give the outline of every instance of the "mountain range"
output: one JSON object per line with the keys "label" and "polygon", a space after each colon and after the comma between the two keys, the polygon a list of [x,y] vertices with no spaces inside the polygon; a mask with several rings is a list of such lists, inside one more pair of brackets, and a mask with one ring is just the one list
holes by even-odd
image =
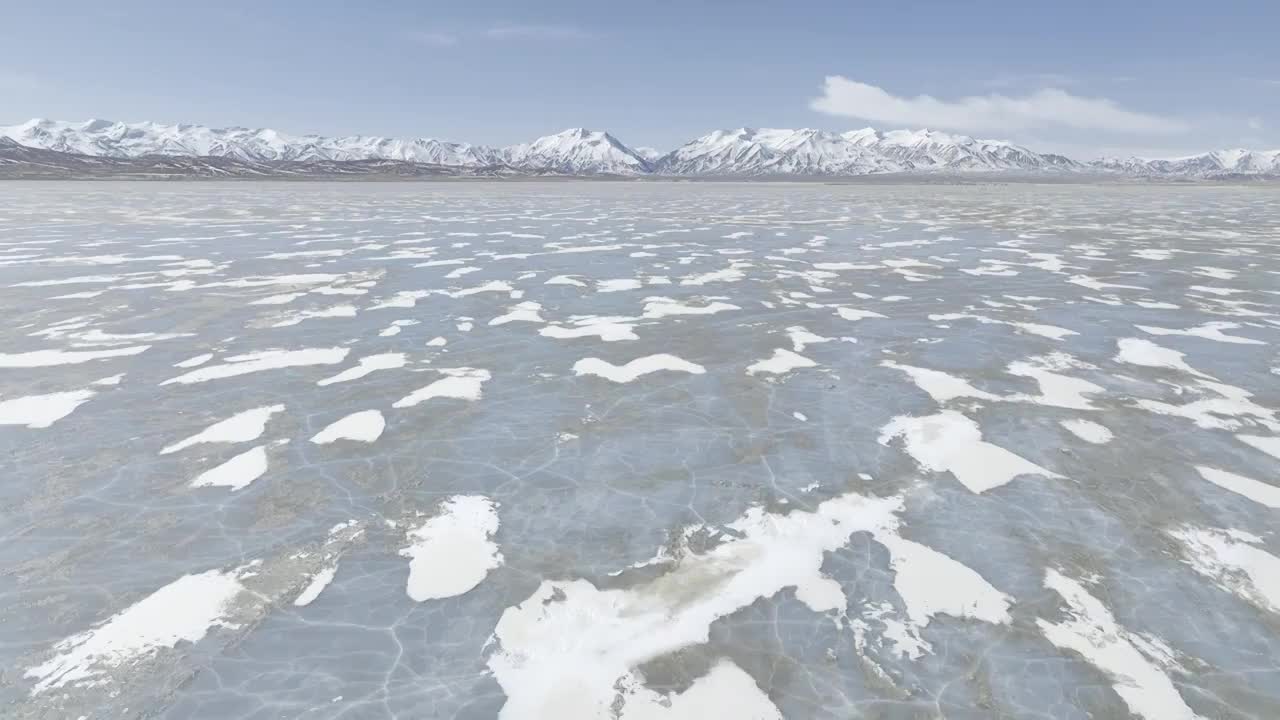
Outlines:
{"label": "mountain range", "polygon": [[576,128],[508,147],[492,147],[424,138],[292,135],[269,129],[226,128],[91,120],[78,123],[36,119],[15,126],[0,126],[0,170],[9,175],[40,176],[72,173],[181,176],[328,175],[464,176],[546,175],[569,176],[789,177],[842,177],[878,174],[1017,173],[1096,174],[1197,179],[1280,176],[1280,151],[1223,150],[1175,159],[1106,158],[1084,162],[1006,142],[926,130],[881,131],[870,128],[840,133],[811,129],[720,129],[692,140],[669,152],[629,147],[609,133]]}

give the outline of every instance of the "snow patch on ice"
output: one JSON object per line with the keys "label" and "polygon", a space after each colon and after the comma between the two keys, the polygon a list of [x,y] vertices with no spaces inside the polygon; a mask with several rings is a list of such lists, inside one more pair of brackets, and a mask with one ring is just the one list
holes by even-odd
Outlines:
{"label": "snow patch on ice", "polygon": [[324,386],[358,379],[378,370],[396,369],[404,367],[408,361],[404,353],[382,353],[363,357],[358,359],[357,366],[345,370],[333,376],[317,381],[317,385]]}
{"label": "snow patch on ice", "polygon": [[311,442],[317,444],[328,444],[340,440],[349,440],[370,443],[376,441],[385,429],[385,420],[381,412],[375,409],[362,411],[350,414],[332,423],[311,438]]}
{"label": "snow patch on ice", "polygon": [[1093,444],[1104,444],[1114,439],[1114,435],[1110,429],[1098,423],[1083,419],[1060,420],[1061,426],[1080,439]]}
{"label": "snow patch on ice", "polygon": [[1074,651],[1112,680],[1112,686],[1134,715],[1151,720],[1193,720],[1199,717],[1188,707],[1163,669],[1139,649],[1150,646],[1117,623],[1113,615],[1103,602],[1089,593],[1082,584],[1053,569],[1046,571],[1044,586],[1058,593],[1066,603],[1068,618],[1057,624],[1038,618],[1036,624],[1048,640],[1058,647]]}
{"label": "snow patch on ice", "polygon": [[246,487],[265,473],[268,467],[268,459],[265,446],[259,445],[234,457],[215,467],[200,474],[189,484],[193,487],[228,487],[232,492]]}
{"label": "snow patch on ice", "polygon": [[438,370],[447,377],[443,377],[393,403],[393,408],[408,408],[434,398],[448,398],[473,401],[481,399],[483,383],[491,379],[492,375],[488,370],[464,367],[442,369]]}
{"label": "snow patch on ice", "polygon": [[757,361],[746,368],[746,374],[753,375],[763,373],[779,375],[784,374],[796,369],[813,367],[817,366],[817,363],[792,351],[778,347],[770,358]]}
{"label": "snow patch on ice", "polygon": [[644,375],[660,371],[669,371],[682,372],[699,375],[705,373],[705,368],[700,365],[686,361],[673,355],[662,353],[635,359],[621,366],[617,366],[595,357],[581,359],[574,364],[573,369],[576,375],[595,375],[617,383],[631,382]]}
{"label": "snow patch on ice", "polygon": [[1266,483],[1250,478],[1207,466],[1196,466],[1196,469],[1204,479],[1222,488],[1245,497],[1253,501],[1271,508],[1280,509],[1280,487]]}
{"label": "snow patch on ice", "polygon": [[293,350],[271,350],[250,353],[227,357],[224,364],[199,368],[188,373],[163,381],[162,385],[175,383],[190,384],[228,378],[261,371],[313,365],[329,365],[341,362],[349,352],[349,348],[341,347]]}
{"label": "snow patch on ice", "polygon": [[400,550],[400,555],[410,559],[406,591],[410,598],[418,602],[461,595],[476,587],[491,570],[501,565],[503,558],[493,537],[500,526],[496,504],[488,497],[459,495],[450,498],[443,503],[438,514],[407,533],[409,545]]}
{"label": "snow patch on ice", "polygon": [[32,695],[53,689],[95,682],[100,675],[151,655],[161,648],[175,648],[180,642],[196,643],[213,627],[224,626],[234,600],[244,589],[234,572],[210,570],[202,573],[183,576],[88,630],[64,639],[54,646],[55,654],[51,659],[26,671],[25,677],[36,680]]}
{"label": "snow patch on ice", "polygon": [[31,429],[48,428],[54,423],[72,413],[76,408],[96,395],[96,391],[89,389],[25,396],[0,401],[0,425],[21,425]]}
{"label": "snow patch on ice", "polygon": [[161,455],[177,452],[196,444],[205,443],[232,443],[245,442],[257,439],[264,433],[267,422],[272,415],[284,411],[285,407],[282,403],[243,411],[216,423],[194,435],[165,447],[160,451]]}
{"label": "snow patch on ice", "polygon": [[879,439],[880,444],[887,445],[895,436],[904,438],[906,452],[923,467],[934,472],[951,472],[961,484],[974,493],[981,493],[1006,484],[1019,475],[1027,474],[1055,478],[1061,477],[999,446],[983,441],[979,424],[955,410],[944,410],[935,415],[919,417],[898,416],[885,426]]}

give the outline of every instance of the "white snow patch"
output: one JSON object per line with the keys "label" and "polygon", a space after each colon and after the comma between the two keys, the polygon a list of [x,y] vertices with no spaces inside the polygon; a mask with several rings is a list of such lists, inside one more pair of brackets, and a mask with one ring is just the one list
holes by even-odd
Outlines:
{"label": "white snow patch", "polygon": [[1170,535],[1182,543],[1185,553],[1183,561],[1202,575],[1214,581],[1216,586],[1270,612],[1280,613],[1280,559],[1255,546],[1262,539],[1244,532],[1187,526],[1176,530],[1168,531]]}
{"label": "white snow patch", "polygon": [[568,327],[561,325],[550,325],[540,329],[539,334],[543,336],[555,339],[574,339],[593,336],[598,337],[605,342],[612,342],[639,339],[629,322],[633,318],[615,317],[589,317],[573,321],[573,327]]}
{"label": "white snow patch", "polygon": [[358,311],[354,305],[338,305],[322,309],[301,311],[272,324],[271,327],[276,328],[294,326],[299,324],[305,320],[312,319],[345,318],[355,317]]}
{"label": "white snow patch", "polygon": [[1162,347],[1150,341],[1138,338],[1124,338],[1117,341],[1119,352],[1115,359],[1120,362],[1147,367],[1174,369],[1203,377],[1208,377],[1187,364],[1183,359],[1184,354],[1174,350]]}
{"label": "white snow patch", "polygon": [[909,653],[914,660],[928,645],[919,638],[918,629],[928,625],[933,615],[944,614],[959,618],[972,618],[995,624],[1006,624],[1012,621],[1008,611],[1012,598],[997,590],[971,568],[938,551],[890,532],[878,532],[873,536],[888,549],[895,574],[894,587],[901,597],[906,608],[908,631],[916,640]]}
{"label": "white snow patch", "polygon": [[96,360],[137,355],[149,349],[149,344],[129,347],[90,351],[42,350],[19,353],[0,353],[0,368],[28,368],[78,364]]}
{"label": "white snow patch", "polygon": [[454,299],[482,293],[493,292],[514,292],[513,286],[503,281],[491,281],[482,285],[457,291],[447,292],[442,293]]}
{"label": "white snow patch", "polygon": [[974,493],[981,493],[1008,483],[1018,475],[1033,474],[1055,479],[1059,476],[999,446],[983,441],[978,423],[957,411],[944,410],[935,415],[919,417],[898,416],[885,426],[879,439],[880,444],[887,445],[892,438],[900,436],[904,438],[906,452],[922,466],[933,472],[951,472],[961,484]]}
{"label": "white snow patch", "polygon": [[1199,717],[1186,704],[1165,672],[1138,649],[1148,647],[1148,643],[1134,643],[1138,638],[1118,624],[1110,610],[1100,600],[1089,594],[1083,585],[1053,569],[1048,569],[1044,583],[1046,587],[1055,591],[1066,601],[1068,619],[1056,624],[1037,618],[1037,625],[1048,640],[1058,647],[1075,651],[1112,680],[1112,686],[1134,715],[1151,720],[1193,720]]}
{"label": "white snow patch", "polygon": [[406,591],[410,598],[418,602],[461,595],[476,587],[491,570],[501,565],[503,558],[493,538],[499,527],[499,519],[495,503],[487,497],[458,495],[447,499],[440,508],[440,513],[406,534],[409,545],[400,550],[400,555],[410,559]]}
{"label": "white snow patch", "polygon": [[598,292],[604,293],[624,291],[632,290],[641,288],[643,284],[640,280],[625,278],[623,279],[610,279],[597,281],[596,287]]}
{"label": "white snow patch", "polygon": [[731,267],[717,271],[696,275],[688,276],[682,279],[680,284],[688,286],[701,285],[716,282],[732,282],[744,279],[746,276],[742,271],[735,267]]}
{"label": "white snow patch", "polygon": [[317,444],[327,444],[340,440],[349,440],[370,443],[376,441],[380,436],[385,428],[385,419],[378,409],[362,411],[350,414],[332,423],[311,438],[311,442]]}
{"label": "white snow patch", "polygon": [[1093,444],[1104,444],[1114,439],[1114,435],[1110,429],[1098,423],[1083,419],[1060,420],[1061,426],[1080,439]]}
{"label": "white snow patch", "polygon": [[794,352],[803,352],[806,347],[811,344],[817,344],[829,342],[833,340],[832,338],[820,336],[809,331],[805,328],[801,326],[792,326],[785,329],[792,343]]}
{"label": "white snow patch", "polygon": [[144,658],[163,648],[175,648],[180,642],[197,643],[213,627],[223,625],[234,600],[244,588],[234,572],[210,570],[199,574],[185,575],[88,630],[65,639],[53,646],[56,653],[51,659],[26,671],[25,676],[36,680],[32,695],[69,685],[96,684],[95,678],[110,670]]}
{"label": "white snow patch", "polygon": [[644,300],[644,311],[642,315],[644,318],[653,319],[676,315],[709,315],[725,311],[742,309],[739,306],[723,302],[715,301],[703,306],[690,305],[669,297],[649,297]]}
{"label": "white snow patch", "polygon": [[1071,409],[1084,410],[1097,409],[1086,395],[1096,394],[1105,392],[1105,388],[1085,380],[1072,377],[1053,371],[1082,366],[1078,361],[1066,354],[1056,353],[1046,356],[1029,358],[1028,360],[1010,363],[1007,369],[1009,373],[1016,376],[1033,378],[1037,381],[1040,391],[1040,396],[1017,395],[1008,399]]}
{"label": "white snow patch", "polygon": [[[1008,623],[1008,598],[985,583],[976,573],[949,558],[897,536],[901,498],[871,498],[852,493],[820,503],[814,511],[774,515],[754,506],[727,528],[733,533],[723,542],[704,552],[687,549],[670,559],[660,551],[658,561],[671,567],[666,573],[623,589],[601,590],[585,580],[546,580],[528,599],[504,611],[493,633],[500,648],[489,657],[489,666],[508,699],[499,718],[556,717],[570,719],[608,717],[669,717],[632,711],[652,711],[650,697],[630,691],[643,681],[634,668],[652,659],[707,641],[713,622],[789,587],[814,612],[844,614],[849,606],[840,584],[821,572],[825,554],[843,547],[854,532],[869,532],[888,548],[916,628],[938,613]],[[759,717],[725,712],[724,700],[703,717]],[[675,708],[678,698],[667,699]]]}
{"label": "white snow patch", "polygon": [[193,487],[227,487],[234,491],[244,488],[264,474],[269,466],[265,446],[259,445],[234,457],[196,477],[190,484]]}
{"label": "white snow patch", "polygon": [[196,367],[202,365],[210,360],[215,356],[211,353],[199,354],[188,359],[174,364],[174,367],[185,369]]}
{"label": "white snow patch", "polygon": [[415,307],[418,300],[425,298],[431,295],[431,291],[425,290],[416,290],[412,291],[400,291],[396,293],[391,298],[385,299],[369,307],[370,310],[400,308],[411,308]]}
{"label": "white snow patch", "polygon": [[491,379],[491,373],[486,369],[464,368],[439,369],[445,377],[411,393],[393,404],[393,408],[405,408],[412,407],[433,398],[449,398],[474,401],[481,399],[483,383]]}
{"label": "white snow patch", "polygon": [[1266,345],[1264,341],[1224,333],[1223,330],[1235,329],[1241,327],[1239,323],[1218,321],[1205,323],[1201,325],[1185,329],[1174,329],[1154,326],[1136,325],[1136,327],[1146,333],[1159,336],[1166,335],[1191,336],[1231,344]]}
{"label": "white snow patch", "polygon": [[349,352],[348,348],[335,347],[331,348],[315,348],[295,350],[272,350],[256,352],[227,357],[224,364],[200,368],[188,373],[163,381],[162,385],[174,383],[189,384],[227,378],[262,371],[312,365],[329,365],[341,362]]}
{"label": "white snow patch", "polygon": [[750,365],[746,369],[747,375],[753,375],[761,373],[778,374],[784,374],[793,370],[802,368],[815,367],[817,363],[794,352],[783,348],[777,348],[770,358],[760,360]]}
{"label": "white snow patch", "polygon": [[898,370],[908,375],[919,388],[927,393],[937,402],[942,404],[957,398],[973,398],[987,400],[1000,400],[1000,396],[975,388],[965,380],[941,371],[900,364],[893,361],[883,361],[880,365]]}
{"label": "white snow patch", "polygon": [[293,605],[301,607],[306,606],[313,602],[332,581],[336,574],[337,566],[331,566],[323,569],[313,576],[306,588],[295,598]]}
{"label": "white snow patch", "polygon": [[845,320],[852,321],[857,321],[862,319],[875,318],[885,319],[887,316],[873,311],[863,310],[844,307],[837,307],[836,310],[839,317]]}
{"label": "white snow patch", "polygon": [[264,432],[267,423],[271,416],[285,410],[283,403],[246,410],[213,424],[198,433],[178,442],[165,447],[159,453],[163,455],[177,452],[196,444],[205,443],[231,443],[246,442],[258,439]]}
{"label": "white snow patch", "polygon": [[1280,460],[1280,437],[1272,437],[1240,434],[1235,437],[1241,441],[1266,453]]}
{"label": "white snow patch", "polygon": [[1238,418],[1250,418],[1274,432],[1280,432],[1280,425],[1273,410],[1260,405],[1251,400],[1252,393],[1244,389],[1227,384],[1202,379],[1196,381],[1196,386],[1185,389],[1199,393],[1210,392],[1218,397],[1203,398],[1181,405],[1143,398],[1136,399],[1136,405],[1147,411],[1159,414],[1182,417],[1192,420],[1197,426],[1208,429],[1237,430],[1247,421]]}
{"label": "white snow patch", "polygon": [[546,321],[539,315],[542,308],[541,304],[531,301],[524,301],[513,306],[508,313],[494,318],[487,324],[491,326],[497,326],[516,321],[525,322],[542,323]]}
{"label": "white snow patch", "polygon": [[697,374],[704,374],[705,368],[700,365],[686,361],[673,355],[662,353],[635,359],[620,367],[594,357],[581,359],[574,364],[573,369],[576,375],[595,375],[617,383],[627,383],[647,374],[664,370]]}
{"label": "white snow patch", "polygon": [[559,275],[548,279],[544,284],[549,285],[567,285],[581,287],[585,287],[587,284],[578,279],[574,276],[566,275]]}
{"label": "white snow patch", "polygon": [[1271,508],[1280,508],[1280,487],[1259,481],[1254,479],[1206,466],[1196,466],[1196,469],[1204,479],[1222,488],[1243,496],[1253,501]]}
{"label": "white snow patch", "polygon": [[7,400],[0,400],[0,425],[21,425],[31,429],[49,428],[54,423],[70,414],[80,405],[95,396],[95,391],[88,389],[18,397]]}
{"label": "white snow patch", "polygon": [[405,366],[407,362],[405,353],[386,353],[366,356],[358,359],[356,366],[345,370],[333,376],[317,381],[317,385],[324,386],[358,379],[378,370],[397,369]]}

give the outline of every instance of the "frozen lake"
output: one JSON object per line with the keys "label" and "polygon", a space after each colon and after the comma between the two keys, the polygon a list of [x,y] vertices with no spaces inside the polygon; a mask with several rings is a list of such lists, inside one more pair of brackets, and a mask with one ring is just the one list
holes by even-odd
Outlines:
{"label": "frozen lake", "polygon": [[940,718],[1280,718],[1280,194],[1274,188],[626,183],[84,183],[4,184],[0,194],[0,666],[0,714],[7,718]]}

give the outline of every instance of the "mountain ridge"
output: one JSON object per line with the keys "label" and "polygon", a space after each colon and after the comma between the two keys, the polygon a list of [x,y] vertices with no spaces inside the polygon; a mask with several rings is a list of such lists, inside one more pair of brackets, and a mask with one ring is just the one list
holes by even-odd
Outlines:
{"label": "mountain ridge", "polygon": [[132,160],[143,158],[220,158],[278,173],[283,166],[301,172],[306,164],[360,163],[393,167],[398,163],[427,166],[445,174],[517,174],[578,176],[799,177],[844,177],[883,174],[972,173],[1086,173],[1144,177],[1205,178],[1237,176],[1280,176],[1280,151],[1223,150],[1170,159],[1104,158],[1083,162],[1055,153],[1042,153],[1007,141],[976,138],[926,129],[882,131],[871,127],[839,133],[814,129],[742,128],[711,131],[663,154],[650,148],[631,148],[608,132],[573,128],[513,146],[495,147],[434,139],[354,135],[344,136],[294,135],[267,128],[215,128],[192,124],[128,123],[98,119],[79,122],[34,119],[18,125],[0,127],[0,138],[8,138],[23,147],[89,158]]}

